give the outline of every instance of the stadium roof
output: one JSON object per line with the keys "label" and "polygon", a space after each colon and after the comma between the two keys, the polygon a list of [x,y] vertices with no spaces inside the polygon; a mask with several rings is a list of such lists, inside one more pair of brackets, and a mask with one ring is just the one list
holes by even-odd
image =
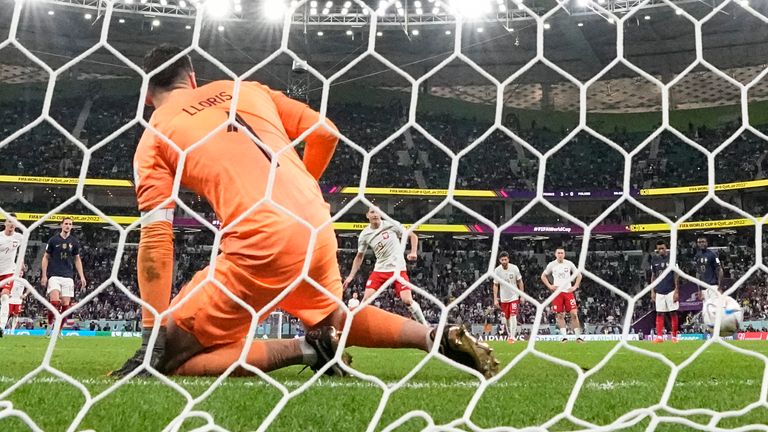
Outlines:
{"label": "stadium roof", "polygon": [[[431,3],[424,1],[422,14],[414,14],[416,2],[405,2],[403,15],[398,14],[393,1],[376,34],[370,31],[370,16],[361,14],[355,3],[342,16],[343,2],[332,2],[327,14],[294,13],[287,46],[327,78],[367,50],[370,35],[376,38],[376,51],[417,79],[451,55],[456,37],[455,18],[444,13],[430,14]],[[664,2],[652,0],[624,24],[625,58],[665,83],[684,70],[696,59],[694,26],[685,15],[701,19],[723,1],[675,1],[687,14],[678,14]],[[21,14],[17,38],[22,45],[55,69],[99,42],[105,2],[96,0],[38,1],[28,2]],[[581,0],[574,0],[551,16],[543,30],[545,57],[583,82],[598,73],[616,57],[616,26],[604,12],[586,9]],[[462,24],[462,54],[500,81],[519,70],[536,56],[536,21],[508,0],[490,0],[491,10],[480,19]],[[178,1],[117,0],[109,31],[109,43],[137,64],[145,51],[161,41],[185,45],[192,43],[194,3]],[[729,3],[702,27],[703,58],[735,79],[746,83],[764,70],[768,51],[768,26],[736,2]],[[264,20],[258,1],[222,18],[202,21],[199,46],[240,75],[279,49],[282,24]],[[515,80],[505,91],[505,105],[521,108],[577,109],[579,89],[541,62]],[[626,67],[615,67],[589,90],[591,110],[623,112],[657,110],[661,101],[656,87]],[[733,104],[739,100],[738,88],[700,65],[672,89],[673,103],[680,108]],[[466,63],[455,59],[424,83],[434,95],[486,103],[495,100],[495,87]],[[410,88],[410,83],[378,61],[368,57],[335,81],[394,89]],[[136,77],[136,73],[103,48],[76,66],[65,77],[77,79],[106,79]],[[14,48],[6,46],[1,52],[0,82],[14,84],[46,79],[47,75]],[[277,88],[286,88],[291,79],[292,59],[284,53],[251,76]],[[9,34],[14,2],[1,2],[0,7],[0,34]],[[200,78],[214,79],[226,76],[209,62],[195,61]],[[556,4],[553,0],[527,1],[523,3],[533,11],[544,11]],[[748,96],[760,101],[768,96],[768,84],[761,81]],[[631,6],[640,2],[610,1],[601,5],[623,16],[621,6]],[[751,2],[754,12],[768,16],[768,2]],[[310,0],[298,8],[310,8]],[[503,4],[507,14],[499,12]],[[327,5],[321,0],[318,9]]]}

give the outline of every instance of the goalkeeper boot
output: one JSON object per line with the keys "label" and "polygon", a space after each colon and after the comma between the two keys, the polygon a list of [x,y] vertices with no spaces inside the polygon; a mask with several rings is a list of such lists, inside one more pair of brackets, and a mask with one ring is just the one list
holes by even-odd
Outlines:
{"label": "goalkeeper boot", "polygon": [[[143,364],[144,360],[147,355],[149,338],[151,334],[152,329],[144,329],[142,333],[142,345],[119,369],[109,372],[108,376],[118,378],[122,378],[128,375]],[[152,355],[149,366],[162,373],[166,372],[162,369],[163,357],[165,351],[166,333],[166,327],[161,327],[154,345],[151,351]],[[148,377],[152,375],[145,369],[135,376],[142,377]]]}
{"label": "goalkeeper boot", "polygon": [[[492,349],[486,343],[477,341],[477,339],[467,332],[463,326],[447,326],[444,331],[440,343],[439,352],[454,361],[468,367],[476,370],[487,378],[491,378],[498,372],[499,366],[499,362],[495,357]],[[436,334],[436,329],[433,329],[431,335],[432,340],[435,340]]]}
{"label": "goalkeeper boot", "polygon": [[[309,366],[315,373],[332,360],[335,355],[338,348],[339,341],[338,332],[333,326],[325,326],[308,331],[305,337],[305,341],[314,348],[317,354],[317,360],[314,364]],[[347,376],[347,372],[337,363],[326,369],[325,374],[329,376]],[[342,353],[341,359],[346,365],[350,365],[352,361],[352,357],[346,351]]]}

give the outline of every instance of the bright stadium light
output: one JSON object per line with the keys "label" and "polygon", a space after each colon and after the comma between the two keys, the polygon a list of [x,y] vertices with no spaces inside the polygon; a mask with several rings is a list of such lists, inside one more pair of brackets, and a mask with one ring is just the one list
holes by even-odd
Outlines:
{"label": "bright stadium light", "polygon": [[422,6],[421,2],[417,0],[414,3],[414,7],[417,8],[421,8]]}
{"label": "bright stadium light", "polygon": [[484,28],[483,27],[479,27],[475,30],[479,33],[483,33],[484,32]]}
{"label": "bright stadium light", "polygon": [[333,2],[331,1],[327,1],[325,4],[325,8],[331,8],[333,6]]}
{"label": "bright stadium light", "polygon": [[322,11],[323,16],[324,15],[328,15],[330,11],[328,8],[324,8]]}
{"label": "bright stadium light", "polygon": [[399,16],[404,16],[404,9],[400,8],[396,10],[398,11],[397,12]]}
{"label": "bright stadium light", "polygon": [[205,3],[205,9],[207,14],[214,18],[222,18],[229,14],[230,10],[230,1],[226,0],[207,0]]}
{"label": "bright stadium light", "polygon": [[490,12],[490,3],[486,0],[482,0],[478,1],[474,0],[451,0],[451,4],[455,11],[455,12],[466,18],[478,18],[481,16]]}
{"label": "bright stadium light", "polygon": [[383,16],[386,14],[387,2],[384,0],[380,0],[379,3],[376,13],[379,16]]}
{"label": "bright stadium light", "polygon": [[120,18],[120,19],[117,21],[121,24],[125,23],[125,19]]}
{"label": "bright stadium light", "polygon": [[132,0],[125,0],[125,3],[128,4],[132,4],[135,2]]}
{"label": "bright stadium light", "polygon": [[151,25],[154,27],[159,27],[161,24],[160,20],[156,19],[154,19],[153,21],[152,19]]}
{"label": "bright stadium light", "polygon": [[411,33],[413,34],[411,35],[418,36],[420,33],[418,29],[413,29]]}
{"label": "bright stadium light", "polygon": [[166,0],[160,0],[161,7],[162,6],[166,6],[168,5],[168,1]]}
{"label": "bright stadium light", "polygon": [[383,36],[383,32],[379,31],[377,31],[376,35],[377,37],[381,37]]}
{"label": "bright stadium light", "polygon": [[278,20],[284,16],[286,9],[286,7],[283,0],[266,0],[263,4],[263,11],[266,17],[271,20]]}
{"label": "bright stadium light", "polygon": [[649,15],[645,15],[644,18],[646,20],[650,20],[651,18],[651,16]]}
{"label": "bright stadium light", "polygon": [[497,7],[499,8],[499,12],[504,13],[508,12],[507,11],[507,7],[505,5],[501,4]]}
{"label": "bright stadium light", "polygon": [[578,28],[579,27],[583,27],[584,24],[582,22],[578,22],[580,23],[577,23]]}
{"label": "bright stadium light", "polygon": [[350,1],[346,1],[343,5],[344,8],[349,9],[351,7],[351,3]]}
{"label": "bright stadium light", "polygon": [[435,6],[432,10],[432,14],[436,15],[440,13],[440,11],[439,7]]}
{"label": "bright stadium light", "polygon": [[310,7],[313,8],[317,8],[318,4],[316,0],[312,0],[310,3]]}
{"label": "bright stadium light", "polygon": [[342,7],[341,12],[342,15],[346,15],[348,13],[348,9],[347,8],[343,8]]}
{"label": "bright stadium light", "polygon": [[84,13],[84,19],[88,20],[92,19],[92,15],[90,13],[86,13],[85,15]]}
{"label": "bright stadium light", "polygon": [[677,10],[676,8],[676,15],[681,15],[683,14],[683,10],[678,8]]}
{"label": "bright stadium light", "polygon": [[317,36],[323,36],[324,34],[324,32],[322,31],[318,31],[317,34]]}
{"label": "bright stadium light", "polygon": [[551,24],[549,23],[545,23],[543,27],[545,30],[549,30],[551,28]]}
{"label": "bright stadium light", "polygon": [[226,28],[222,25],[219,25],[217,28],[217,29],[219,32],[223,32],[225,29]]}
{"label": "bright stadium light", "polygon": [[346,33],[346,35],[350,36],[354,35],[353,34],[352,30],[347,30]]}
{"label": "bright stadium light", "polygon": [[235,4],[234,7],[234,11],[238,13],[242,12],[242,6],[239,4]]}
{"label": "bright stadium light", "polygon": [[52,16],[56,13],[52,10],[50,10],[46,13],[48,13],[48,15]]}
{"label": "bright stadium light", "polygon": [[445,33],[446,35],[450,35],[452,34],[451,30],[446,30]]}
{"label": "bright stadium light", "polygon": [[188,7],[187,6],[187,5],[186,1],[182,0],[180,0],[179,3],[179,7],[184,8]]}
{"label": "bright stadium light", "polygon": [[310,11],[310,15],[317,15],[317,9],[315,8],[311,8]]}
{"label": "bright stadium light", "polygon": [[192,29],[192,26],[191,25],[187,25],[186,24],[185,29],[190,30]]}
{"label": "bright stadium light", "polygon": [[423,10],[421,8],[417,8],[416,7],[415,12],[417,15],[421,15],[423,14]]}

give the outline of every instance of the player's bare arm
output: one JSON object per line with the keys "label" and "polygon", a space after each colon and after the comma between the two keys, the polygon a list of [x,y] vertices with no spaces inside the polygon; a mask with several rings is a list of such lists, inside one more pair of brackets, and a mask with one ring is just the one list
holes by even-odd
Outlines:
{"label": "player's bare arm", "polygon": [[42,259],[41,266],[41,278],[40,283],[42,287],[46,287],[48,279],[47,274],[48,263],[49,257],[49,253],[45,252]]}
{"label": "player's bare arm", "polygon": [[82,261],[79,255],[75,255],[74,260],[75,267],[78,273],[80,280],[81,287],[85,288],[87,285],[87,281],[84,275]]}
{"label": "player's bare arm", "polygon": [[718,263],[717,269],[718,285],[718,289],[721,293],[722,291],[724,275],[724,271],[722,265]]}
{"label": "player's bare arm", "polygon": [[547,275],[546,271],[542,273],[540,278],[541,280],[547,288],[551,291],[555,291],[556,289],[553,284],[550,283]]}
{"label": "player's bare arm", "polygon": [[352,281],[359,270],[362,264],[365,252],[358,252],[353,260],[352,267],[349,274],[345,280],[343,284],[343,288],[346,289]]}
{"label": "player's bare arm", "polygon": [[410,246],[411,246],[409,254],[407,255],[407,259],[410,261],[416,261],[417,259],[418,243],[418,237],[415,233],[411,232],[409,235],[410,242]]}
{"label": "player's bare arm", "polygon": [[576,276],[575,282],[572,287],[573,291],[577,290],[580,286],[582,279],[582,275],[579,271]]}
{"label": "player's bare arm", "polygon": [[673,277],[674,281],[673,302],[678,302],[679,300],[680,279],[678,274],[676,272]]}
{"label": "player's bare arm", "polygon": [[493,284],[493,296],[494,306],[499,310],[501,306],[500,306],[498,294],[499,290],[499,283],[494,281]]}
{"label": "player's bare arm", "polygon": [[[523,293],[525,292],[524,285],[524,283],[522,279],[518,279],[517,282],[517,287],[520,292]],[[525,302],[525,299],[522,295],[521,297],[520,295],[519,300],[521,304]]]}

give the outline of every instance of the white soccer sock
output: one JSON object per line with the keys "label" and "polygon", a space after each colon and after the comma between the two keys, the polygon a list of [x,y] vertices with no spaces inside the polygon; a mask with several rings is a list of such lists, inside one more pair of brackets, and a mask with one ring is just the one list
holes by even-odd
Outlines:
{"label": "white soccer sock", "polygon": [[412,315],[416,320],[425,325],[429,325],[428,324],[424,316],[421,308],[419,304],[414,300],[412,300],[410,306],[408,307]]}
{"label": "white soccer sock", "polygon": [[5,294],[0,297],[0,329],[5,329],[9,316],[9,295]]}
{"label": "white soccer sock", "polygon": [[561,328],[560,331],[561,335],[566,336],[567,334],[567,328]]}
{"label": "white soccer sock", "polygon": [[517,336],[517,325],[518,325],[516,316],[512,316],[514,317],[510,317],[507,321],[507,326],[509,330],[509,337],[512,338],[516,338]]}
{"label": "white soccer sock", "polygon": [[301,337],[297,339],[299,339],[300,347],[303,357],[303,364],[308,365],[314,365],[318,359],[318,355],[314,348],[310,344],[306,342],[305,337]]}
{"label": "white soccer sock", "polygon": [[575,335],[580,336],[582,332],[582,329],[580,328],[576,328],[574,329],[573,330]]}

